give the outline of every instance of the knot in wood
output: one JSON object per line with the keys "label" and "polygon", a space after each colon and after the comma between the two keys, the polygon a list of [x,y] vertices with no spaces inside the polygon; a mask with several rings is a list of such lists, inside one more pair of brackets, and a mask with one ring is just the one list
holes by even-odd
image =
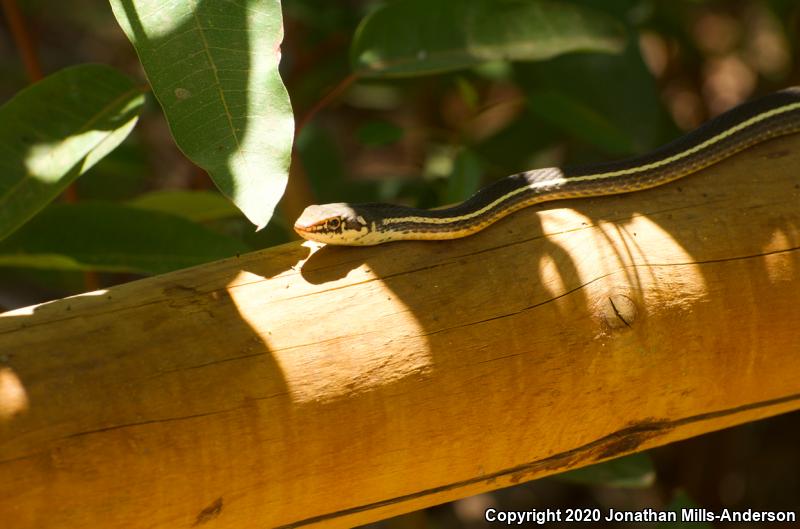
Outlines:
{"label": "knot in wood", "polygon": [[608,296],[606,301],[603,305],[603,317],[608,326],[612,329],[619,329],[628,328],[632,326],[636,319],[638,311],[635,302],[629,297],[623,294],[614,293]]}

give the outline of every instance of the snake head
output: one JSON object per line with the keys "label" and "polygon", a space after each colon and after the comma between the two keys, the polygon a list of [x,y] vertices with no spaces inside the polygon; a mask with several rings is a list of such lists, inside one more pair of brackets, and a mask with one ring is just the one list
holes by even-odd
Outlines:
{"label": "snake head", "polygon": [[307,207],[295,223],[294,230],[305,239],[325,243],[341,245],[367,245],[374,244],[368,236],[372,231],[374,226],[356,209],[352,205],[343,203],[333,203],[335,204],[315,205]]}

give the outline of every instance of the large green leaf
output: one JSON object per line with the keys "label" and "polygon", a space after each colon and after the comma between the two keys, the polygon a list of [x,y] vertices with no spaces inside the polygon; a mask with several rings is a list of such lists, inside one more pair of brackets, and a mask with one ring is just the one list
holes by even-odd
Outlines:
{"label": "large green leaf", "polygon": [[391,3],[374,12],[360,24],[351,48],[351,59],[354,71],[363,76],[416,76],[466,68],[490,60],[539,60],[574,51],[620,52],[624,45],[624,26],[603,13],[561,1],[547,0],[404,0]]}
{"label": "large green leaf", "polygon": [[109,203],[86,202],[77,204],[56,204],[47,209],[14,234],[0,244],[0,266],[12,266],[74,270],[93,270],[157,274],[231,256],[249,249],[242,243],[177,216]]}
{"label": "large green leaf", "polygon": [[21,226],[57,196],[77,177],[86,171],[122,142],[136,123],[144,98],[129,78],[106,66],[86,64],[62,70],[23,90],[0,108],[0,241]]}
{"label": "large green leaf", "polygon": [[164,111],[177,144],[194,163],[207,170],[220,190],[234,202],[250,220],[260,228],[268,222],[284,190],[288,174],[294,125],[289,98],[278,72],[283,27],[279,0],[189,0],[166,2],[159,0],[110,0],[116,18],[135,47],[153,90]]}
{"label": "large green leaf", "polygon": [[220,194],[214,191],[166,190],[160,190],[143,194],[128,202],[132,206],[143,209],[158,211],[182,217],[192,221],[199,222],[222,219],[238,216],[238,210]]}

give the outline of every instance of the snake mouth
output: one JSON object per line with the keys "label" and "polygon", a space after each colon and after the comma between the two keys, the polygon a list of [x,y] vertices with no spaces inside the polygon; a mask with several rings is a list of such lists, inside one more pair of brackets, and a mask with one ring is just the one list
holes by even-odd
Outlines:
{"label": "snake mouth", "polygon": [[293,228],[296,232],[301,233],[311,232],[312,225],[307,225],[297,222],[293,225]]}
{"label": "snake mouth", "polygon": [[295,223],[293,227],[294,231],[303,238],[308,240],[312,240],[319,241],[317,233],[313,229],[313,225],[308,226],[297,223]]}
{"label": "snake mouth", "polygon": [[317,230],[318,226],[314,225],[304,225],[297,222],[293,227],[294,231],[302,238],[306,240],[322,243],[331,243],[331,237]]}

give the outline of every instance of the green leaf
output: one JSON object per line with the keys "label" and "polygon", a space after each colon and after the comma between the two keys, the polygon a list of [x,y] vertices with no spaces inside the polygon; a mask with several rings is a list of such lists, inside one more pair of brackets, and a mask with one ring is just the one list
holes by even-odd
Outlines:
{"label": "green leaf", "polygon": [[625,34],[623,25],[603,13],[565,2],[550,0],[405,0],[391,3],[377,10],[363,20],[356,33],[351,49],[351,61],[354,71],[362,76],[417,76],[467,68],[483,62],[502,59],[524,61],[540,60],[575,51],[620,52],[624,45]]}
{"label": "green leaf", "polygon": [[278,71],[283,30],[280,0],[233,0],[164,2],[160,0],[110,0],[114,15],[135,47],[156,97],[164,110],[173,135],[179,147],[194,163],[207,170],[218,187],[259,228],[266,226],[284,190],[288,175],[294,124],[289,98]]}
{"label": "green leaf", "polygon": [[443,203],[446,204],[453,204],[465,200],[474,194],[478,190],[483,172],[482,164],[474,152],[466,149],[458,154],[454,161],[452,172],[447,181]]}
{"label": "green leaf", "polygon": [[362,144],[370,146],[380,146],[392,144],[400,140],[403,136],[403,129],[391,123],[384,121],[370,121],[360,126],[357,132],[357,137]]}
{"label": "green leaf", "polygon": [[655,471],[650,457],[644,453],[638,453],[559,474],[553,477],[560,480],[584,484],[596,484],[621,488],[642,488],[650,486],[655,481]]}
{"label": "green leaf", "polygon": [[566,55],[543,62],[515,65],[517,80],[526,92],[531,112],[574,137],[610,155],[620,155],[645,152],[654,148],[675,134],[662,104],[655,81],[643,62],[637,46],[630,46],[621,55],[595,54]]}
{"label": "green leaf", "polygon": [[594,107],[588,105],[564,93],[551,90],[531,91],[528,95],[529,106],[533,114],[540,118],[559,125],[568,133],[602,149],[607,152],[619,154],[630,153],[633,149],[633,141],[630,135],[615,124],[609,116],[604,115]]}
{"label": "green leaf", "polygon": [[143,194],[128,202],[130,206],[154,211],[158,211],[178,216],[196,222],[215,220],[237,216],[238,210],[227,200],[218,193],[210,191],[162,190]]}
{"label": "green leaf", "polygon": [[153,172],[147,158],[146,146],[138,141],[143,135],[136,135],[127,139],[89,171],[76,181],[77,193],[81,200],[101,200],[118,201],[127,200],[141,193],[146,189]]}
{"label": "green leaf", "polygon": [[478,108],[480,97],[477,90],[473,84],[469,82],[466,78],[459,76],[456,80],[456,85],[460,96],[463,101],[471,111],[476,111]]}
{"label": "green leaf", "polygon": [[247,251],[247,247],[240,242],[179,217],[159,212],[99,202],[87,202],[76,204],[56,204],[47,209],[0,245],[0,266],[14,266],[76,270],[92,270],[156,274],[195,265]]}
{"label": "green leaf", "polygon": [[123,141],[135,124],[145,98],[129,78],[106,66],[86,64],[64,69],[23,90],[0,108],[0,241],[25,223],[57,196],[76,178],[85,172]]}
{"label": "green leaf", "polygon": [[684,491],[678,490],[671,502],[667,505],[666,510],[676,512],[678,521],[676,522],[662,522],[654,526],[658,529],[712,529],[713,525],[707,522],[695,522],[683,521],[681,515],[682,509],[698,509],[701,507],[691,500]]}

